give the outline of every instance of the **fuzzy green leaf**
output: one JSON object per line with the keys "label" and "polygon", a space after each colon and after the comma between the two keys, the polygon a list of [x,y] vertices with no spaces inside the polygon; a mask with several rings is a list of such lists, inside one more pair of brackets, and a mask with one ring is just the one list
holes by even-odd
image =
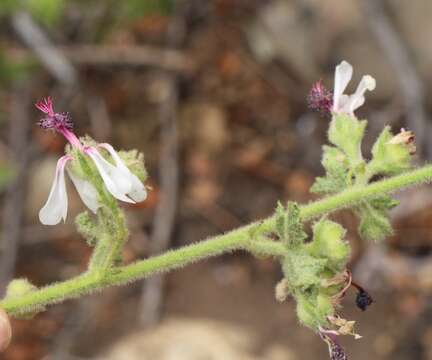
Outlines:
{"label": "fuzzy green leaf", "polygon": [[348,167],[348,163],[347,158],[342,151],[334,147],[327,146],[323,146],[323,153],[322,164],[326,171],[326,177],[317,177],[311,189],[311,193],[330,194],[339,192],[347,187]]}
{"label": "fuzzy green leaf", "polygon": [[283,262],[282,267],[286,279],[287,279],[290,289],[299,289],[303,291],[306,290],[312,286],[319,286],[321,282],[320,274],[327,263],[327,259],[318,259],[308,254],[302,250],[298,251],[292,250]]}
{"label": "fuzzy green leaf", "polygon": [[332,303],[331,296],[324,294],[317,290],[300,293],[296,293],[295,296],[297,303],[296,309],[298,318],[302,324],[316,330],[321,326],[326,326],[328,323],[327,317],[334,314],[334,306]]}
{"label": "fuzzy green leaf", "polygon": [[346,232],[342,226],[332,221],[326,219],[322,219],[314,225],[313,230],[314,235],[313,240],[308,246],[309,253],[315,257],[327,259],[328,261],[327,265],[331,268],[337,271],[342,270],[345,266],[350,254],[350,248],[348,243],[343,238]]}
{"label": "fuzzy green leaf", "polygon": [[362,238],[369,240],[378,241],[384,240],[388,236],[393,235],[393,230],[391,224],[385,211],[375,208],[374,208],[368,204],[360,207],[360,217],[361,219],[359,227],[359,232]]}

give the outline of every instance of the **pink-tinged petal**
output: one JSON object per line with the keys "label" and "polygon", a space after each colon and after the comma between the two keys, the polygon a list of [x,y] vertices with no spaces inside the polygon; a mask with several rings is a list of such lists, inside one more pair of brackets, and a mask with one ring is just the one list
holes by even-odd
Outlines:
{"label": "pink-tinged petal", "polygon": [[333,111],[339,111],[341,104],[341,98],[352,77],[353,73],[353,69],[351,65],[346,61],[342,61],[336,68],[335,73],[334,87],[333,98]]}
{"label": "pink-tinged petal", "polygon": [[46,114],[50,115],[48,116],[52,116],[54,115],[52,99],[51,97],[46,97],[48,98],[45,98],[35,104],[35,107]]}
{"label": "pink-tinged petal", "polygon": [[147,197],[147,193],[146,189],[144,185],[135,174],[132,173],[129,169],[124,163],[118,154],[115,150],[110,144],[106,143],[102,143],[97,146],[104,148],[109,152],[115,163],[117,168],[127,177],[128,177],[132,185],[130,191],[126,194],[130,197],[135,201],[138,202],[144,201]]}
{"label": "pink-tinged petal", "polygon": [[130,179],[123,172],[103,158],[96,148],[86,148],[85,151],[91,158],[100,174],[108,191],[116,198],[123,201],[131,203],[136,203],[125,195],[131,191],[132,185]]}
{"label": "pink-tinged petal", "polygon": [[68,171],[69,176],[74,184],[77,191],[81,199],[84,203],[92,212],[96,214],[97,210],[101,205],[99,201],[99,197],[96,188],[89,182],[78,177],[73,175],[71,171]]}
{"label": "pink-tinged petal", "polygon": [[66,221],[68,202],[64,173],[66,162],[72,159],[70,155],[65,155],[58,160],[54,180],[46,203],[39,212],[39,219],[43,225],[57,225],[61,220]]}
{"label": "pink-tinged petal", "polygon": [[363,76],[354,94],[350,96],[349,103],[349,112],[353,115],[354,111],[364,104],[365,100],[365,99],[364,95],[367,90],[372,91],[375,89],[376,85],[376,81],[373,77],[369,75],[364,75],[366,76]]}

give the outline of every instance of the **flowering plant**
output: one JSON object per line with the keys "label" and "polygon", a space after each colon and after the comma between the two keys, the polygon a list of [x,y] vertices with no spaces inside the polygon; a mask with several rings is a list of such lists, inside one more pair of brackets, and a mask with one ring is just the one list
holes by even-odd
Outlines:
{"label": "flowering plant", "polygon": [[[109,144],[96,142],[88,136],[79,138],[74,134],[72,121],[68,113],[55,113],[51,97],[35,104],[46,115],[38,122],[42,128],[56,131],[68,140],[64,155],[58,161],[52,187],[46,202],[39,212],[39,220],[46,225],[54,225],[66,219],[68,204],[65,177],[65,170],[75,186],[80,197],[91,213],[86,211],[76,217],[77,229],[94,249],[88,267],[83,274],[65,281],[37,288],[25,279],[15,279],[9,284],[6,295],[0,302],[0,346],[5,346],[11,335],[7,315],[28,317],[42,311],[49,305],[97,291],[109,286],[125,284],[161,272],[179,268],[195,261],[238,249],[242,249],[259,256],[271,256],[280,262],[284,277],[276,286],[276,299],[283,302],[289,295],[295,299],[298,318],[302,324],[310,328],[327,343],[331,359],[348,359],[337,339],[341,335],[351,335],[358,340],[361,336],[354,331],[354,321],[343,319],[341,303],[346,298],[348,289],[352,287],[357,291],[355,302],[363,312],[373,303],[372,297],[356,282],[347,266],[351,248],[345,237],[346,232],[343,226],[329,219],[330,212],[349,207],[360,219],[359,232],[363,238],[377,241],[383,239],[393,231],[387,212],[398,204],[391,196],[392,192],[408,186],[432,181],[432,165],[413,169],[411,161],[415,153],[414,134],[403,129],[395,136],[386,125],[373,146],[370,161],[363,156],[361,145],[367,121],[358,119],[355,112],[365,101],[365,92],[375,89],[375,80],[369,75],[364,76],[353,95],[343,94],[353,74],[352,66],[344,61],[336,67],[333,93],[326,89],[321,81],[313,85],[308,101],[310,108],[330,119],[328,137],[330,144],[323,147],[322,163],[326,174],[316,179],[310,191],[323,195],[322,199],[301,206],[293,202],[283,205],[279,203],[274,214],[268,218],[239,228],[227,233],[146,259],[125,265],[121,256],[128,234],[124,215],[116,200],[131,203],[144,201],[148,194],[144,184],[147,177],[142,155],[135,151],[117,151]],[[311,239],[304,231],[304,223],[315,218]]]}

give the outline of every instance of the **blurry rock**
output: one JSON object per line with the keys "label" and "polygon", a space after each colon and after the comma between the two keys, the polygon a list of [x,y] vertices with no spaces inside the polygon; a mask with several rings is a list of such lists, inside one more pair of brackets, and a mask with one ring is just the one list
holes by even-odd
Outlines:
{"label": "blurry rock", "polygon": [[[338,59],[345,59],[353,65],[354,69],[354,74],[350,89],[354,92],[355,88],[353,84],[358,84],[362,75],[368,74],[372,75],[377,81],[376,89],[366,95],[366,99],[387,99],[397,93],[397,84],[395,71],[390,65],[382,51],[377,44],[377,41],[371,37],[368,29],[363,26],[358,29],[357,33],[341,41],[338,46]],[[355,41],[352,40],[354,36]]]}
{"label": "blurry rock", "polygon": [[198,179],[200,180],[193,181],[188,188],[186,192],[192,203],[200,207],[203,206],[209,206],[213,204],[217,200],[221,193],[221,188],[213,180],[209,179]]}
{"label": "blurry rock", "polygon": [[309,190],[313,182],[313,177],[308,173],[302,170],[294,170],[289,173],[286,179],[285,184],[285,192],[290,199],[297,201],[306,201],[310,196]]}
{"label": "blurry rock", "polygon": [[312,30],[309,23],[304,15],[300,6],[295,2],[280,0],[271,2],[262,9],[258,15],[257,19],[254,23],[248,30],[249,43],[259,60],[263,62],[268,62],[276,58],[283,60],[303,77],[311,80],[316,78],[317,68],[314,60],[313,51],[314,45],[311,40]]}
{"label": "blurry rock", "polygon": [[245,142],[245,146],[238,150],[236,154],[233,158],[234,163],[240,167],[245,169],[249,169],[257,167],[265,158],[269,154],[273,147],[273,143],[271,143],[262,139],[255,139],[251,141],[246,143]]}
{"label": "blurry rock", "polygon": [[295,358],[289,350],[277,345],[272,346],[259,356],[252,355],[256,349],[256,338],[244,328],[226,323],[203,319],[172,319],[166,321],[156,328],[138,333],[127,337],[112,347],[102,358],[106,360],[219,360],[256,360],[260,359],[273,360],[291,360]]}
{"label": "blurry rock", "polygon": [[375,352],[381,356],[385,356],[390,354],[395,349],[396,345],[396,341],[391,335],[387,334],[380,334],[380,335],[376,337],[373,345],[374,345]]}
{"label": "blurry rock", "polygon": [[321,31],[316,35],[323,36],[322,32],[334,34],[333,35],[342,33],[350,30],[363,24],[360,8],[359,0],[346,0],[342,1],[338,0],[328,0],[324,1],[318,0],[303,0],[304,4],[316,14],[321,24]]}
{"label": "blurry rock", "polygon": [[207,103],[193,103],[185,106],[182,111],[181,116],[182,131],[184,136],[191,139],[199,149],[199,150],[210,153],[214,153],[223,150],[229,139],[229,135],[227,127],[227,115],[223,108],[213,104]]}
{"label": "blurry rock", "polygon": [[417,0],[413,2],[402,0],[389,0],[387,2],[391,11],[391,14],[395,16],[396,25],[401,34],[402,39],[406,41],[407,51],[412,51],[416,62],[418,64],[420,71],[425,79],[430,81],[432,77],[430,70],[430,65],[432,61],[432,47],[430,41],[432,34],[432,28],[430,24],[432,9],[432,2],[429,0]]}

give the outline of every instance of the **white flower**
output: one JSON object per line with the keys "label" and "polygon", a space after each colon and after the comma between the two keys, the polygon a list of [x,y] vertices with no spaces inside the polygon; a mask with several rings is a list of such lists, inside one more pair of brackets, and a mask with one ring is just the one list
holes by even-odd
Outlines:
{"label": "white flower", "polygon": [[[54,180],[46,203],[39,212],[39,218],[42,224],[47,225],[57,225],[61,220],[65,221],[67,216],[68,202],[65,179],[65,167],[68,161],[73,158],[69,155],[65,155],[58,160],[56,168]],[[95,213],[100,205],[97,198],[97,191],[89,182],[72,175],[72,173],[68,171],[68,173],[76,188],[78,193],[82,200],[89,209]]]}
{"label": "white flower", "polygon": [[132,173],[129,169],[123,162],[117,153],[111,145],[107,143],[102,143],[97,146],[104,148],[109,152],[115,163],[118,170],[119,170],[129,179],[131,183],[131,188],[126,194],[136,202],[144,201],[147,197],[147,193],[146,189],[144,185],[135,174]]}
{"label": "white flower", "polygon": [[[73,124],[67,113],[56,113],[53,108],[52,98],[46,98],[36,104],[36,107],[44,113],[45,117],[39,121],[39,125],[45,129],[53,129],[61,134],[70,142],[71,146],[92,159],[102,179],[107,190],[117,199],[130,203],[140,202],[146,199],[147,193],[145,186],[136,175],[132,173],[124,163],[111,145],[104,143],[96,146],[106,149],[111,156],[114,165],[103,157],[96,147],[85,147],[73,132]],[[66,220],[68,203],[64,173],[67,162],[73,158],[69,155],[65,155],[58,160],[53,184],[47,201],[39,213],[39,218],[42,223],[46,225],[54,225]],[[79,195],[86,206],[95,214],[101,205],[99,199],[98,191],[90,182],[78,177],[68,170],[69,175],[76,188]]]}
{"label": "white flower", "polygon": [[[115,165],[106,160],[95,147],[90,147],[84,148],[84,153],[88,155],[93,161],[108,191],[116,198],[125,202],[132,203],[140,202],[146,199],[147,195],[146,188],[136,175],[130,171],[110,144],[105,143],[97,145],[108,151],[114,161]],[[67,162],[73,158],[69,155],[65,155],[58,160],[53,184],[48,199],[46,203],[39,213],[40,222],[46,225],[57,225],[61,220],[66,221],[68,201],[64,174]],[[95,214],[100,206],[101,206],[96,188],[89,182],[74,175],[71,171],[67,170],[68,174],[76,188],[81,199],[88,208]]]}
{"label": "white flower", "polygon": [[112,164],[103,157],[95,147],[85,148],[85,153],[89,155],[93,161],[102,178],[107,189],[114,197],[120,200],[131,203],[139,202],[145,200],[147,196],[147,192],[143,184],[136,175],[132,173],[124,163],[111,145],[106,143],[97,145],[108,151],[114,161],[115,165]]}
{"label": "white flower", "polygon": [[350,95],[343,94],[353,75],[353,68],[348,62],[342,61],[336,68],[335,73],[333,103],[333,112],[338,113],[345,113],[354,117],[354,111],[364,104],[365,100],[364,95],[367,90],[371,91],[375,89],[376,85],[376,81],[372,76],[368,75],[363,76],[354,94]]}

